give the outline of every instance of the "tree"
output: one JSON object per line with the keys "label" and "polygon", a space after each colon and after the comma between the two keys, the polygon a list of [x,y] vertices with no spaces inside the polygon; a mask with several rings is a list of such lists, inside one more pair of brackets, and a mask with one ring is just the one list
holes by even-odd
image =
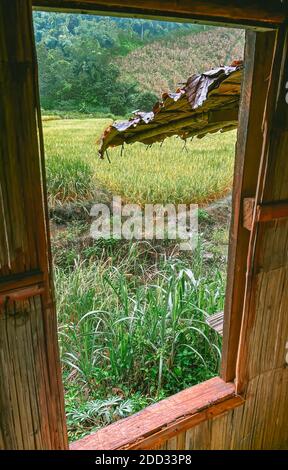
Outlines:
{"label": "tree", "polygon": [[174,23],[146,20],[100,17],[87,15],[65,14],[61,15],[53,13],[34,12],[34,22],[39,66],[40,88],[42,107],[46,110],[72,110],[84,112],[111,112],[117,115],[124,115],[134,109],[138,108],[145,111],[151,109],[156,100],[156,96],[152,93],[139,91],[137,84],[130,80],[124,82],[120,78],[120,72],[115,60],[117,56],[127,54],[134,49],[158,37],[163,36],[171,31],[188,31],[191,25],[183,25]]}

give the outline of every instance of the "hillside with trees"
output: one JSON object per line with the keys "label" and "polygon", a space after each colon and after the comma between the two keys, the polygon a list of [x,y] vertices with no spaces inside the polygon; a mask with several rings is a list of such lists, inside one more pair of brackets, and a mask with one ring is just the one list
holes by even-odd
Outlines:
{"label": "hillside with trees", "polygon": [[159,96],[164,92],[174,90],[181,84],[186,82],[188,77],[194,73],[200,73],[206,70],[223,65],[229,65],[235,60],[243,59],[244,49],[244,32],[240,30],[224,28],[210,28],[206,31],[178,36],[173,34],[168,38],[161,39],[137,49],[130,53],[128,56],[119,58],[117,62],[121,72],[120,79],[127,80],[132,76],[138,84],[141,90],[152,91]]}
{"label": "hillside with trees", "polygon": [[123,116],[135,109],[149,110],[163,90],[174,89],[179,81],[185,81],[191,73],[242,58],[244,37],[241,31],[186,24],[145,20],[102,17],[83,15],[34,12],[34,24],[38,58],[41,102],[44,112],[74,112],[104,116]]}

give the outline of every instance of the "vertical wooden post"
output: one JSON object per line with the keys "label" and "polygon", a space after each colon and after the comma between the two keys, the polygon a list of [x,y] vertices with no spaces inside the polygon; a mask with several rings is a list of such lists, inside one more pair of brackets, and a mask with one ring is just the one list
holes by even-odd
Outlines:
{"label": "vertical wooden post", "polygon": [[[288,297],[288,220],[285,218],[263,223],[254,223],[251,234],[248,262],[248,278],[246,290],[237,369],[237,388],[239,392],[245,391],[249,382],[255,377],[274,371],[282,372],[287,381],[288,377],[285,361],[287,353],[288,329],[288,317],[287,313]],[[255,204],[280,203],[288,200],[288,161],[287,157],[288,139],[288,97],[287,93],[288,73],[288,29],[283,28],[278,34],[274,65],[270,78],[270,101],[266,109],[263,127],[265,137],[262,154],[261,169],[259,175]],[[282,404],[287,413],[287,402]],[[274,389],[277,384],[273,383]]]}
{"label": "vertical wooden post", "polygon": [[257,33],[252,31],[247,31],[246,36],[245,61],[239,116],[239,125],[237,139],[233,191],[233,203],[228,262],[226,298],[224,321],[222,362],[221,373],[222,378],[227,381],[234,380],[236,372],[236,364],[242,316],[247,266],[247,259],[250,236],[250,232],[243,226],[243,204],[244,198],[255,197],[264,137],[263,126],[263,117],[269,89],[269,78],[272,69],[276,32]]}
{"label": "vertical wooden post", "polygon": [[37,84],[37,71],[32,20],[32,0],[1,0],[0,5],[0,200],[0,407],[0,449],[67,449],[67,441],[61,373],[58,349],[56,315],[52,291],[47,220],[47,208],[43,191],[43,156],[41,150],[42,131],[39,127],[39,108]]}

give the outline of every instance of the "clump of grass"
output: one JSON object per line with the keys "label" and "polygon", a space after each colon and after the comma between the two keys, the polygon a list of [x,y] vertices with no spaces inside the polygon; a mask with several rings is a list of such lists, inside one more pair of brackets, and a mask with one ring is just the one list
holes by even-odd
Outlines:
{"label": "clump of grass", "polygon": [[128,399],[122,396],[115,395],[101,399],[83,400],[81,401],[76,399],[73,391],[68,398],[66,395],[66,411],[68,430],[68,436],[73,439],[82,437],[89,432],[94,432],[104,426],[137,412],[144,407],[155,402],[155,400],[144,397],[137,393],[136,393]]}
{"label": "clump of grass", "polygon": [[43,115],[41,116],[42,120],[42,122],[52,121],[56,120],[60,120],[62,119],[61,116],[57,115],[56,115],[50,114],[52,115]]}
{"label": "clump of grass", "polygon": [[92,198],[94,189],[92,177],[93,174],[89,164],[81,159],[74,156],[67,158],[60,155],[54,155],[47,158],[46,169],[46,173],[48,192],[48,198],[49,206],[53,207],[58,203],[64,204],[68,202],[84,201]]}
{"label": "clump of grass", "polygon": [[97,400],[89,401],[79,407],[75,407],[70,410],[67,414],[68,419],[70,418],[73,424],[77,423],[94,426],[96,421],[97,421],[104,425],[110,424],[113,421],[126,416],[130,414],[134,409],[132,400],[123,400],[119,397],[115,396],[114,397],[108,398],[104,400]]}

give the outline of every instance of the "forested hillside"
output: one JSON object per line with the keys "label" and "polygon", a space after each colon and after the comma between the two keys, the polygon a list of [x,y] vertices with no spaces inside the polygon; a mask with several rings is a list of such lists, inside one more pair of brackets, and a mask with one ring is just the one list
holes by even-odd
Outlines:
{"label": "forested hillside", "polygon": [[101,17],[86,15],[62,14],[34,12],[34,21],[39,67],[41,102],[44,111],[55,111],[91,113],[97,115],[125,115],[135,109],[149,110],[161,92],[169,88],[173,89],[179,81],[185,81],[191,73],[224,63],[228,63],[235,58],[242,58],[244,37],[240,31],[185,24],[145,20]]}

